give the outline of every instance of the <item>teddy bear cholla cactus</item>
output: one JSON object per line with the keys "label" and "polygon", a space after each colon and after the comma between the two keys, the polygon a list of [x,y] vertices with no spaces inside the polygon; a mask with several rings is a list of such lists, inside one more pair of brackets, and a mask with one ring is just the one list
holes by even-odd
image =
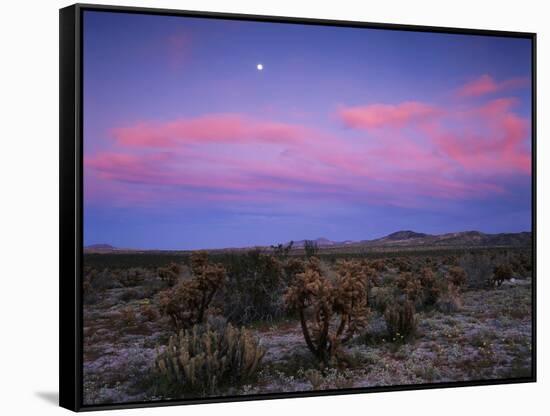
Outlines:
{"label": "teddy bear cholla cactus", "polygon": [[180,330],[178,334],[170,337],[168,344],[162,352],[158,349],[155,363],[155,367],[159,374],[172,384],[186,390],[198,391],[205,394],[213,394],[220,385],[228,382],[237,383],[246,381],[254,375],[265,353],[265,349],[261,347],[257,339],[247,330],[243,328],[239,329],[227,324],[223,328],[216,331],[207,325],[196,325],[190,330]]}
{"label": "teddy bear cholla cactus", "polygon": [[419,277],[411,272],[401,272],[395,282],[396,287],[413,303],[421,303],[422,301],[423,290],[422,283]]}
{"label": "teddy bear cholla cactus", "polygon": [[415,313],[416,312],[415,307],[413,302],[409,300],[403,300],[405,301],[396,302],[387,306],[384,316],[388,333],[392,341],[402,342],[412,336],[416,331],[417,325],[417,321]]}
{"label": "teddy bear cholla cactus", "polygon": [[298,312],[305,341],[311,352],[325,365],[330,363],[338,355],[340,345],[350,339],[356,331],[365,326],[368,318],[367,295],[367,271],[364,266],[356,262],[346,261],[339,263],[335,283],[331,282],[323,273],[320,262],[317,258],[311,257],[308,262],[304,272],[296,275],[292,284],[285,294],[285,302],[288,308]]}
{"label": "teddy bear cholla cactus", "polygon": [[449,268],[448,273],[448,277],[451,283],[457,287],[461,288],[465,286],[467,282],[467,277],[466,273],[463,268],[462,268],[458,266],[454,266]]}
{"label": "teddy bear cholla cactus", "polygon": [[373,278],[373,270],[363,263],[355,261],[342,260],[338,264],[338,274],[334,291],[334,306],[335,312],[341,316],[340,322],[345,328],[345,336],[342,341],[346,341],[367,324],[369,312],[368,303],[368,293],[369,283]]}
{"label": "teddy bear cholla cactus", "polygon": [[442,282],[438,280],[432,268],[428,267],[425,267],[420,270],[419,279],[420,284],[422,288],[422,302],[423,306],[433,306],[438,300],[441,295],[442,290],[441,286]]}
{"label": "teddy bear cholla cactus", "polygon": [[166,282],[171,286],[177,283],[181,272],[181,266],[175,263],[171,263],[166,267],[160,267],[157,269],[157,273],[160,279]]}
{"label": "teddy bear cholla cactus", "polygon": [[177,329],[182,329],[189,328],[196,324],[203,323],[206,317],[208,308],[215,294],[225,281],[226,273],[224,267],[218,264],[209,264],[208,260],[208,256],[206,252],[195,252],[191,258],[191,267],[193,275],[192,279],[183,281],[172,288],[162,292],[160,296],[160,309],[163,314],[169,316],[173,325]]}

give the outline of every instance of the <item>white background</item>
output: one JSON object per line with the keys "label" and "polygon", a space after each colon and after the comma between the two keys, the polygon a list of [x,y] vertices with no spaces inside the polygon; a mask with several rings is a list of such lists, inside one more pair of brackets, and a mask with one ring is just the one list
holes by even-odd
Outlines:
{"label": "white background", "polygon": [[[36,414],[44,415],[68,413],[56,406],[58,375],[58,61],[58,8],[69,5],[69,1],[47,0],[7,0],[2,2],[0,13],[0,259],[0,358],[0,413],[5,415]],[[538,302],[538,383],[531,384],[369,394],[326,397],[119,411],[111,414],[142,415],[146,414],[239,415],[279,415],[304,414],[319,415],[348,414],[467,415],[477,414],[510,415],[536,415],[548,412],[550,391],[548,360],[543,356],[548,344],[548,332],[543,331],[549,312],[550,298],[545,281],[549,265],[549,200],[546,191],[550,185],[549,169],[548,128],[544,115],[549,113],[550,36],[549,13],[544,9],[546,1],[415,0],[329,1],[270,0],[130,1],[121,2],[112,0],[111,4],[244,13],[474,28],[538,32],[538,241],[539,245]]]}

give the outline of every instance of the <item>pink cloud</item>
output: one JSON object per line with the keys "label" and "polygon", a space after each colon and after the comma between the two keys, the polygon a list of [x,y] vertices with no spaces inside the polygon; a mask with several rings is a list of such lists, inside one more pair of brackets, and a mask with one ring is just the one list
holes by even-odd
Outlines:
{"label": "pink cloud", "polygon": [[518,100],[514,98],[499,98],[491,100],[487,102],[480,106],[472,108],[467,112],[469,115],[478,116],[484,117],[487,121],[493,120],[503,116],[510,114],[514,107],[518,104]]}
{"label": "pink cloud", "polygon": [[244,191],[248,192],[297,191],[304,191],[313,186],[321,187],[340,185],[321,169],[314,171],[306,167],[298,170],[280,160],[248,160],[236,157],[214,156],[197,152],[182,154],[152,153],[144,155],[132,155],[108,152],[85,158],[85,166],[96,173],[98,177],[106,180],[139,185],[188,188],[201,191],[208,189],[224,192]]}
{"label": "pink cloud", "polygon": [[495,92],[498,90],[498,86],[492,77],[486,74],[478,78],[467,83],[460,88],[458,92],[459,96],[467,97],[472,96],[478,96],[487,94]]}
{"label": "pink cloud", "polygon": [[289,143],[301,140],[312,132],[302,126],[278,122],[257,120],[237,114],[214,114],[195,118],[185,118],[164,122],[139,122],[129,126],[116,128],[111,131],[112,136],[119,144],[127,146],[165,148],[176,147],[183,144],[196,143],[245,143],[256,142]]}
{"label": "pink cloud", "polygon": [[466,126],[461,133],[439,127],[427,131],[436,146],[443,154],[462,167],[470,172],[498,174],[506,174],[510,175],[516,173],[529,174],[531,166],[531,156],[528,148],[529,138],[529,121],[513,112],[512,107],[516,104],[516,100],[507,98],[493,100],[479,107],[470,110],[460,116],[460,122]]}
{"label": "pink cloud", "polygon": [[468,82],[457,90],[457,95],[460,97],[477,97],[519,87],[527,86],[529,82],[529,79],[524,77],[508,79],[501,82],[494,81],[494,78],[487,74],[485,74],[480,76],[480,77]]}
{"label": "pink cloud", "polygon": [[419,102],[413,101],[400,103],[396,105],[380,104],[373,104],[364,106],[350,107],[343,107],[338,111],[338,115],[346,126],[359,129],[371,129],[385,127],[402,127],[408,124],[428,120],[440,114],[440,110],[433,106]]}
{"label": "pink cloud", "polygon": [[[436,106],[417,102],[371,105],[340,108],[339,114],[346,124],[359,130],[368,130],[369,138],[385,140],[363,140],[340,129],[321,131],[316,127],[273,120],[261,120],[242,114],[208,114],[198,117],[161,121],[143,121],[110,130],[113,140],[109,148],[85,158],[86,173],[93,185],[90,196],[133,201],[161,200],[177,203],[178,198],[195,203],[203,201],[243,201],[270,204],[286,200],[317,200],[366,201],[373,204],[393,204],[403,206],[419,206],[433,198],[448,200],[464,198],[480,198],[508,192],[502,179],[514,175],[529,175],[531,162],[529,143],[529,120],[514,112],[518,101],[512,98],[499,98],[474,107]],[[103,194],[98,183],[108,184],[109,195]]]}

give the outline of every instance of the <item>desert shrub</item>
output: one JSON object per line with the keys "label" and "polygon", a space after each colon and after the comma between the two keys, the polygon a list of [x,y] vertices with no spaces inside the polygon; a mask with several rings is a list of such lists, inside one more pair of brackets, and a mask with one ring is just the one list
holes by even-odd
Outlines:
{"label": "desert shrub", "polygon": [[131,269],[123,270],[119,271],[117,278],[118,282],[124,287],[130,287],[137,286],[143,283],[145,278],[145,271],[140,268],[129,268]]}
{"label": "desert shrub", "polygon": [[216,293],[225,282],[226,274],[225,268],[219,264],[210,264],[208,261],[208,256],[206,252],[196,252],[191,255],[191,260],[193,277],[189,280],[181,281],[175,286],[160,293],[160,309],[163,315],[169,316],[172,324],[176,329],[188,328],[196,324],[203,323],[206,317],[208,309],[213,298]]}
{"label": "desert shrub", "polygon": [[120,310],[120,316],[121,322],[124,326],[128,327],[135,326],[137,323],[136,315],[134,309],[130,306],[126,306]]}
{"label": "desert shrub", "polygon": [[340,352],[340,346],[347,341],[361,328],[367,325],[369,311],[367,305],[367,278],[364,267],[357,262],[347,261],[339,262],[336,281],[332,282],[324,275],[319,259],[311,256],[304,272],[297,275],[285,294],[285,302],[288,308],[298,313],[306,345],[318,360],[324,365],[331,363]]}
{"label": "desert shrub", "polygon": [[440,311],[444,313],[451,313],[459,311],[462,307],[462,297],[459,288],[452,283],[450,281],[444,288],[441,295],[437,301],[436,308]]}
{"label": "desert shrub", "polygon": [[425,267],[433,268],[437,267],[438,263],[438,262],[435,257],[427,256],[429,257],[425,257],[424,260]]}
{"label": "desert shrub", "polygon": [[[424,267],[414,272],[408,272],[402,273],[393,281],[395,289],[393,295],[395,299],[411,301],[417,310],[428,309],[436,305],[441,295],[445,290],[446,283],[444,279],[439,279],[431,267]],[[386,304],[389,302],[386,299]]]}
{"label": "desert shrub", "polygon": [[394,301],[394,287],[390,286],[384,287],[373,287],[368,293],[368,298],[370,307],[374,310],[382,314],[383,314],[387,306]]}
{"label": "desert shrub", "polygon": [[513,272],[512,267],[508,264],[503,264],[495,267],[493,271],[492,283],[496,286],[501,286],[504,281],[506,280],[510,280],[513,276]]}
{"label": "desert shrub", "polygon": [[403,301],[396,301],[393,303],[388,305],[384,313],[384,318],[390,339],[395,342],[403,342],[411,338],[415,334],[417,327],[416,311],[414,303],[408,299]]}
{"label": "desert shrub", "polygon": [[87,289],[91,291],[101,292],[105,290],[120,287],[120,283],[118,281],[117,276],[119,272],[118,270],[112,270],[108,268],[104,268],[103,270],[99,271],[95,269],[91,269],[88,273],[85,273],[83,281],[84,285],[83,289],[86,290]]}
{"label": "desert shrub", "polygon": [[329,368],[322,371],[311,369],[307,370],[304,374],[305,378],[309,381],[313,390],[344,389],[353,387],[353,376],[351,372],[347,371],[341,371],[335,368]]}
{"label": "desert shrub", "polygon": [[[178,281],[180,276],[181,270],[181,266],[175,263],[171,263],[166,267],[158,267],[157,272],[159,278],[167,283],[171,286],[175,285]],[[198,256],[198,255],[194,253],[191,258]]]}
{"label": "desert shrub", "polygon": [[384,260],[382,259],[377,259],[369,262],[369,266],[378,272],[382,272],[386,270],[386,264]]}
{"label": "desert shrub", "polygon": [[129,302],[133,300],[135,300],[139,298],[139,292],[133,288],[129,288],[120,293],[119,300],[123,301],[124,302]]}
{"label": "desert shrub", "polygon": [[[367,276],[367,284],[369,292],[373,288],[382,285],[381,271],[385,269],[385,265],[382,259],[381,261],[383,266],[377,263],[377,265],[373,266],[372,262],[366,261],[364,260],[360,262],[362,269],[362,272]],[[378,270],[379,267],[381,270]]]}
{"label": "desert shrub", "polygon": [[83,277],[83,289],[86,290],[88,289],[91,290],[93,289],[92,283],[99,272],[94,268],[86,268],[88,269],[84,270]]}
{"label": "desert shrub", "polygon": [[524,266],[519,257],[513,258],[515,259],[510,260],[509,264],[511,268],[514,275],[521,277],[526,276],[528,273]]}
{"label": "desert shrub", "polygon": [[458,266],[454,266],[449,268],[448,273],[448,280],[455,286],[460,288],[465,286],[467,282],[467,278],[466,273],[463,268],[462,268]]}
{"label": "desert shrub", "polygon": [[323,376],[321,372],[315,369],[308,369],[304,374],[307,379],[310,383],[312,387],[313,390],[318,390],[320,389],[322,385],[324,380]]}
{"label": "desert shrub", "polygon": [[409,259],[408,259],[404,257],[399,257],[394,259],[394,264],[400,272],[411,272],[412,270],[412,265]]}
{"label": "desert shrub", "polygon": [[442,264],[449,266],[454,266],[458,265],[458,257],[455,255],[448,255],[443,258]]}
{"label": "desert shrub", "polygon": [[83,300],[85,304],[94,304],[98,302],[100,298],[98,291],[93,284],[93,279],[98,273],[96,269],[87,268],[89,269],[85,270],[84,271],[82,282]]}
{"label": "desert shrub", "polygon": [[[209,261],[208,252],[203,250],[199,250],[192,253],[190,260],[191,270],[194,275],[201,274],[203,270],[209,266]],[[179,270],[181,271],[181,266]]]}
{"label": "desert shrub", "polygon": [[518,257],[518,262],[522,269],[523,273],[527,274],[532,272],[532,255],[530,251],[526,253],[524,252],[520,253]]}
{"label": "desert shrub", "polygon": [[151,322],[156,321],[159,317],[159,315],[157,309],[150,304],[148,303],[146,304],[142,304],[140,307],[140,313],[146,321]]}
{"label": "desert shrub", "polygon": [[419,277],[417,275],[410,272],[404,272],[399,275],[395,281],[395,286],[414,304],[422,304],[423,291],[422,284]]}
{"label": "desert shrub", "polygon": [[224,314],[232,323],[243,324],[258,320],[271,320],[279,318],[285,314],[282,298],[285,288],[282,263],[272,255],[263,253],[259,250],[252,250],[243,255],[236,255],[228,268],[228,280],[224,296]]}
{"label": "desert shrub", "polygon": [[257,371],[265,352],[255,337],[247,330],[243,328],[235,328],[229,323],[222,328],[215,329],[207,325],[196,325],[190,330],[181,330],[170,338],[168,344],[163,350],[157,349],[157,356],[155,362],[155,369],[160,379],[158,385],[166,390],[167,394],[176,394],[189,391],[204,395],[216,394],[219,388],[225,385],[235,386],[251,379]]}
{"label": "desert shrub", "polygon": [[493,263],[494,259],[491,259],[491,256],[485,253],[466,253],[460,257],[458,264],[466,273],[467,286],[471,288],[476,289],[487,287],[489,284],[491,274],[493,270]]}

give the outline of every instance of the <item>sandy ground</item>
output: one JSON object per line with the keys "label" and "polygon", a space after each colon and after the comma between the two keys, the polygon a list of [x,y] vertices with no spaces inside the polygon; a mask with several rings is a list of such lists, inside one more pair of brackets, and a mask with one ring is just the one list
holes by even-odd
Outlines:
{"label": "sandy ground", "polygon": [[[267,351],[257,381],[252,385],[230,387],[220,394],[245,394],[287,392],[342,388],[416,384],[455,381],[499,379],[531,375],[531,279],[523,279],[505,283],[501,288],[464,292],[462,309],[458,312],[447,314],[436,311],[418,313],[419,324],[417,337],[405,344],[395,344],[386,339],[384,322],[381,316],[373,315],[366,332],[352,339],[346,347],[348,358],[347,367],[320,370],[306,347],[298,322],[286,321],[253,329]],[[170,332],[168,324],[163,318],[152,321],[141,311],[150,301],[145,297],[140,299],[140,289],[108,289],[97,303],[85,308],[84,325],[84,378],[85,404],[136,401],[159,399],[150,393],[147,385],[156,353],[156,346],[165,344]],[[121,301],[126,290],[134,290],[135,299]]]}

